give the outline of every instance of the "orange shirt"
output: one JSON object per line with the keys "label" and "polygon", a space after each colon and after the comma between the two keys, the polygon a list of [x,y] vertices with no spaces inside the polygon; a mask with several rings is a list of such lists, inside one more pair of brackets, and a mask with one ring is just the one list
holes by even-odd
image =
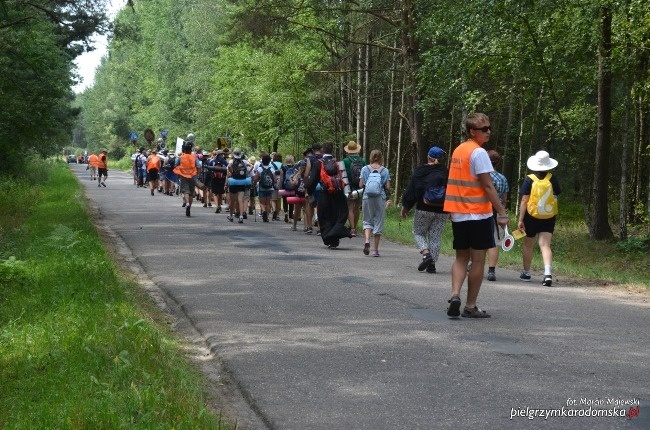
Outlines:
{"label": "orange shirt", "polygon": [[453,152],[449,169],[449,174],[444,207],[445,212],[453,213],[474,214],[482,214],[493,213],[492,205],[483,187],[478,179],[472,176],[470,166],[470,158],[473,151],[481,146],[471,139],[460,144]]}
{"label": "orange shirt", "polygon": [[107,168],[106,159],[106,155],[102,153],[99,157],[98,155],[97,163],[96,164],[98,168],[105,169]]}
{"label": "orange shirt", "polygon": [[88,165],[91,167],[97,167],[98,158],[95,154],[91,154],[88,159]]}
{"label": "orange shirt", "polygon": [[182,154],[180,157],[180,161],[179,165],[174,168],[174,173],[186,178],[192,178],[197,175],[196,161],[195,157],[191,154]]}
{"label": "orange shirt", "polygon": [[146,170],[149,171],[152,169],[159,169],[160,167],[160,157],[154,154],[149,157],[147,161]]}

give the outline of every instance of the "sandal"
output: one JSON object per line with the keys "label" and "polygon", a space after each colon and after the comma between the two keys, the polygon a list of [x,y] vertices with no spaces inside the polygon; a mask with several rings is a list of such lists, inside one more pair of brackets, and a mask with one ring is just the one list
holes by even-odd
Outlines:
{"label": "sandal", "polygon": [[460,316],[460,312],[461,300],[459,296],[455,295],[447,302],[450,304],[447,310],[447,316],[452,317],[456,318]]}
{"label": "sandal", "polygon": [[480,309],[476,306],[472,307],[474,308],[469,308],[465,307],[463,312],[461,316],[465,318],[489,318],[492,316],[485,311]]}

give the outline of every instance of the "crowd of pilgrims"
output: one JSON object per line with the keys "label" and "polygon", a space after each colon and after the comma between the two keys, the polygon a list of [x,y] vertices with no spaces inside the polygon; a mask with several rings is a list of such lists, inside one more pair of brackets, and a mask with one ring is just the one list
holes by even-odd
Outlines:
{"label": "crowd of pilgrims", "polygon": [[[189,135],[183,146],[182,152],[178,153],[164,149],[140,150],[132,156],[132,173],[135,186],[149,188],[151,195],[180,196],[187,217],[191,216],[191,209],[198,205],[224,214],[227,221],[243,224],[247,219],[260,217],[262,222],[283,221],[290,224],[291,231],[298,231],[300,227],[305,234],[315,234],[323,236],[323,242],[329,247],[338,247],[340,238],[357,236],[357,227],[361,203],[360,193],[353,192],[359,189],[357,168],[352,174],[355,178],[352,182],[348,180],[351,159],[361,166],[366,164],[364,159],[359,156],[360,146],[352,141],[345,147],[347,164],[339,163],[346,187],[335,201],[320,190],[320,185],[309,191],[306,186],[310,169],[323,155],[323,145],[316,143],[304,150],[300,159],[291,155],[261,152],[258,158],[244,154],[240,148],[206,151],[193,143],[193,136]],[[319,212],[324,213],[319,223]]]}

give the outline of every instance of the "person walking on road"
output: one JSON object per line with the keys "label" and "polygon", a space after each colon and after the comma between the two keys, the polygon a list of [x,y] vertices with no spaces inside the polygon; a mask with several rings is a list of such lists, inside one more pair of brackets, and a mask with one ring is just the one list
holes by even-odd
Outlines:
{"label": "person walking on road", "polygon": [[548,172],[557,166],[558,162],[549,156],[547,151],[539,151],[527,160],[527,166],[533,173],[526,177],[520,189],[521,198],[518,228],[525,230],[526,236],[523,243],[523,271],[519,278],[523,281],[530,282],[531,278],[530,272],[533,254],[534,238],[538,235],[538,243],[542,256],[544,267],[543,286],[552,287],[552,257],[551,242],[558,212],[557,197],[561,192],[560,185],[555,176]]}
{"label": "person walking on road", "polygon": [[[354,141],[349,141],[347,145],[343,148],[347,155],[343,160],[351,193],[359,189],[359,181],[361,177],[361,169],[367,164],[365,159],[360,156],[359,154],[362,148],[361,145]],[[357,235],[357,228],[360,215],[361,205],[361,199],[357,198],[355,199],[348,199],[348,221],[351,231],[351,235],[356,238]]]}
{"label": "person walking on road", "polygon": [[91,181],[95,181],[97,177],[97,166],[98,156],[93,153],[92,152],[88,158],[88,167],[87,165],[90,175],[90,179]]}
{"label": "person walking on road", "polygon": [[383,155],[380,150],[375,149],[371,151],[368,165],[363,167],[361,171],[361,177],[358,186],[360,188],[364,188],[362,205],[363,221],[363,226],[365,241],[363,252],[365,255],[369,255],[370,241],[371,234],[373,236],[374,246],[373,257],[379,257],[379,244],[384,225],[386,210],[387,191],[390,191],[390,174],[387,168],[383,164]]}
{"label": "person walking on road", "polygon": [[157,154],[157,149],[154,148],[148,158],[146,163],[147,175],[151,196],[154,196],[154,192],[159,186],[159,174],[160,168],[162,163],[160,158]]}
{"label": "person walking on road", "polygon": [[183,207],[185,207],[187,217],[191,217],[191,207],[197,182],[197,175],[201,168],[201,163],[192,153],[192,145],[189,141],[182,144],[182,155],[176,159],[176,166],[173,171],[180,177],[180,191],[184,199]]}
{"label": "person walking on road", "polygon": [[[97,164],[97,175],[98,187],[102,186],[106,187],[105,181],[106,181],[108,173],[107,162],[107,153],[108,151],[104,148],[98,157]],[[102,177],[104,178],[102,181]]]}
{"label": "person walking on road", "polygon": [[[488,155],[492,164],[494,171],[490,173],[491,179],[499,197],[500,201],[504,208],[506,207],[509,190],[509,187],[507,179],[504,175],[496,170],[500,164],[502,159],[499,153],[495,150],[489,150]],[[496,267],[498,263],[499,255],[499,250],[498,246],[505,236],[505,229],[499,225],[497,221],[498,214],[494,212],[494,238],[496,246],[488,250],[488,266],[487,281],[496,281]]]}
{"label": "person walking on road", "polygon": [[[453,237],[453,246],[456,252],[456,257],[452,267],[452,295],[446,315],[453,318],[461,316],[460,308],[461,304],[460,294],[465,278],[468,277],[467,297],[462,316],[468,318],[489,318],[490,314],[476,306],[483,278],[486,250],[495,246],[492,223],[493,211],[497,213],[497,223],[502,226],[508,226],[508,216],[500,201],[489,174],[493,169],[487,153],[482,147],[490,138],[491,127],[489,117],[482,113],[468,114],[465,120],[465,128],[468,138],[454,150],[450,162],[448,182],[443,210],[451,214]],[[470,259],[472,264],[468,274],[467,267]]]}
{"label": "person walking on road", "polygon": [[427,157],[427,164],[418,167],[413,173],[402,199],[402,205],[401,214],[402,218],[406,218],[411,208],[415,207],[413,222],[413,233],[416,244],[421,255],[421,259],[418,263],[418,271],[426,271],[430,273],[436,273],[436,263],[440,253],[442,233],[448,216],[443,210],[444,198],[448,175],[448,171],[444,163],[446,156],[445,152],[436,145],[429,149]]}

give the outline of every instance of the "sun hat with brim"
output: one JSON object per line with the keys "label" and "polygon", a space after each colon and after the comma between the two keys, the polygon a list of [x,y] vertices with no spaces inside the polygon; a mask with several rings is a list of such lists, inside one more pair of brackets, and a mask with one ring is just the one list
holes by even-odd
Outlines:
{"label": "sun hat with brim", "polygon": [[558,165],[558,161],[550,157],[548,152],[541,150],[543,151],[538,151],[535,155],[531,156],[527,161],[527,167],[532,171],[541,172],[550,170],[554,168]]}
{"label": "sun hat with brim", "polygon": [[343,148],[346,153],[353,154],[359,153],[361,150],[361,145],[354,141],[349,141],[347,145]]}

